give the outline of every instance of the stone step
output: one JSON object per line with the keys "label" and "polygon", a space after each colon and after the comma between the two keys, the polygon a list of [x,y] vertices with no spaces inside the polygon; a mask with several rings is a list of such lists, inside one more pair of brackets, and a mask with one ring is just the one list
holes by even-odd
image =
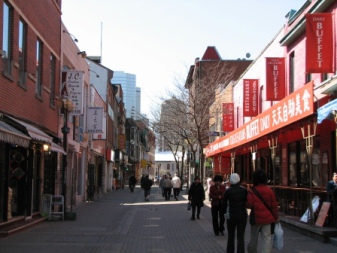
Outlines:
{"label": "stone step", "polygon": [[14,220],[14,221],[1,224],[0,229],[0,235],[1,237],[5,237],[22,230],[26,229],[35,225],[48,219],[48,217],[43,217],[39,215],[36,215],[29,219],[21,218]]}

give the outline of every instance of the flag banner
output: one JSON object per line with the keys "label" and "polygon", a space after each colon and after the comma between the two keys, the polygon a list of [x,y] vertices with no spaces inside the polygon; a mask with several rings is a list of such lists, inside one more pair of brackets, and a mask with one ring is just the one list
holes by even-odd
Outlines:
{"label": "flag banner", "polygon": [[316,13],[314,14],[306,14],[306,73],[334,73],[334,66],[333,37],[334,33],[333,30],[332,13]]}
{"label": "flag banner", "polygon": [[234,103],[222,103],[223,121],[223,132],[229,132],[234,130]]}
{"label": "flag banner", "polygon": [[70,110],[69,115],[83,115],[83,95],[84,79],[83,77],[84,71],[68,70],[62,72],[61,89],[61,94],[60,94],[62,99],[67,98],[71,100],[73,108]]}
{"label": "flag banner", "polygon": [[260,114],[252,119],[248,122],[233,131],[209,144],[205,149],[206,157],[214,156],[227,151],[229,155],[230,150],[234,149],[235,147],[251,143],[251,142],[294,123],[306,118],[316,112],[314,104],[313,81],[311,81],[287,96],[276,104],[260,113]]}
{"label": "flag banner", "polygon": [[279,57],[275,58],[266,58],[266,100],[269,101],[277,101],[282,100],[285,96],[285,59],[284,57],[280,58]]}
{"label": "flag banner", "polygon": [[243,98],[243,116],[246,117],[253,117],[258,115],[258,101],[259,91],[258,93],[259,88],[258,79],[244,79],[243,82],[243,93],[244,91]]}

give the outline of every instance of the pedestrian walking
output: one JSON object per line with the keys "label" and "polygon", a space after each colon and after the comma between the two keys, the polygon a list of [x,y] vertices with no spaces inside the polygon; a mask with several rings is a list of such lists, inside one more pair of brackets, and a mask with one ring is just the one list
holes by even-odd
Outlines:
{"label": "pedestrian walking", "polygon": [[205,199],[205,192],[203,187],[200,181],[200,177],[198,176],[197,175],[194,179],[194,181],[191,185],[190,190],[189,188],[188,198],[191,202],[192,210],[192,215],[191,220],[195,220],[195,214],[197,210],[197,219],[200,219],[200,215],[201,207],[205,206],[204,205],[203,202]]}
{"label": "pedestrian walking", "polygon": [[159,185],[160,189],[161,187],[162,197],[165,197],[164,192],[164,188],[163,183],[166,177],[166,175],[162,175],[162,177],[160,178]]}
{"label": "pedestrian walking", "polygon": [[151,192],[151,187],[153,183],[152,180],[149,179],[149,175],[146,175],[143,180],[142,187],[144,191],[144,195],[145,201],[149,201],[149,197]]}
{"label": "pedestrian walking", "polygon": [[247,221],[247,211],[246,207],[247,195],[247,189],[240,185],[240,177],[236,172],[230,175],[229,180],[230,184],[229,188],[225,191],[223,200],[224,206],[223,205],[226,215],[226,219],[228,235],[227,242],[227,253],[235,253],[235,232],[237,237],[237,253],[245,253],[244,237]]}
{"label": "pedestrian walking", "polygon": [[135,184],[136,186],[136,181],[137,181],[135,176],[133,175],[135,174],[131,174],[129,178],[129,188],[131,192],[134,192]]}
{"label": "pedestrian walking", "polygon": [[250,218],[251,228],[250,241],[247,248],[249,253],[257,253],[258,241],[258,237],[261,233],[261,253],[271,253],[272,241],[271,224],[275,222],[279,222],[279,218],[277,210],[277,205],[276,198],[274,192],[270,188],[266,186],[267,180],[267,176],[263,170],[257,170],[252,174],[253,182],[253,187],[248,191],[246,207],[251,209]]}
{"label": "pedestrian walking", "polygon": [[211,201],[210,197],[209,196],[210,192],[210,188],[214,183],[212,179],[212,175],[210,174],[209,174],[206,180],[206,187],[205,192],[206,190],[206,195],[209,201]]}
{"label": "pedestrian walking", "polygon": [[173,189],[173,193],[175,200],[178,200],[179,192],[180,194],[181,185],[181,181],[176,172],[174,175],[174,176],[171,181]]}
{"label": "pedestrian walking", "polygon": [[172,184],[171,180],[168,175],[166,175],[164,180],[163,182],[164,192],[164,196],[166,201],[169,201],[171,196],[171,192]]}
{"label": "pedestrian walking", "polygon": [[214,184],[210,187],[209,193],[209,197],[211,200],[211,210],[212,218],[213,230],[215,235],[218,236],[219,234],[224,235],[224,231],[225,229],[224,225],[225,221],[224,217],[223,200],[223,196],[225,192],[226,188],[222,183],[223,179],[221,175],[216,175],[213,180]]}

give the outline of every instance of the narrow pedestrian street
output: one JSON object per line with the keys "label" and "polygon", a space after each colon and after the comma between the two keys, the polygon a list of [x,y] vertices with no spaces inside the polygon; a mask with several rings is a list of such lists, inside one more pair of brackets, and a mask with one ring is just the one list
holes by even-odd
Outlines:
{"label": "narrow pedestrian street", "polygon": [[[63,252],[81,253],[108,252],[125,252],[129,253],[136,252],[170,252],[174,253],[183,252],[226,252],[227,230],[224,236],[215,236],[212,231],[211,214],[208,201],[201,211],[201,220],[190,221],[191,212],[186,210],[186,192],[179,196],[179,201],[166,201],[162,198],[160,190],[157,186],[153,187],[149,203],[144,201],[143,192],[138,185],[133,193],[126,189],[110,192],[90,203],[85,203],[76,209],[77,215],[76,221],[65,221],[45,222],[7,237],[0,238],[0,253],[16,253]],[[307,253],[320,252],[334,252],[337,248],[329,243],[325,244],[311,238],[284,228],[284,247],[281,252]],[[249,225],[247,225],[246,234],[246,247],[249,239]],[[274,248],[271,252],[280,252]]]}

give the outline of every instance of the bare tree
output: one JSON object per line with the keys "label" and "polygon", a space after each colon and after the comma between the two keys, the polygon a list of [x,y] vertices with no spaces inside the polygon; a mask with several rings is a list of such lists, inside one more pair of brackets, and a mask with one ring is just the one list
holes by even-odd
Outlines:
{"label": "bare tree", "polygon": [[[221,100],[217,100],[216,97],[220,96],[223,89],[239,76],[250,63],[248,61],[240,65],[241,61],[226,61],[221,60],[217,61],[208,61],[191,66],[186,81],[182,81],[182,78],[176,77],[175,84],[175,89],[167,92],[170,99],[162,99],[164,105],[161,111],[156,130],[163,136],[163,141],[173,153],[186,146],[191,154],[192,161],[191,165],[198,163],[195,173],[200,176],[202,181],[205,177],[204,164],[205,158],[203,153],[203,149],[209,142],[209,132],[211,119],[219,116],[217,111],[209,109],[216,103],[220,103],[215,108],[221,108]],[[238,72],[237,68],[238,64],[241,66]]]}

